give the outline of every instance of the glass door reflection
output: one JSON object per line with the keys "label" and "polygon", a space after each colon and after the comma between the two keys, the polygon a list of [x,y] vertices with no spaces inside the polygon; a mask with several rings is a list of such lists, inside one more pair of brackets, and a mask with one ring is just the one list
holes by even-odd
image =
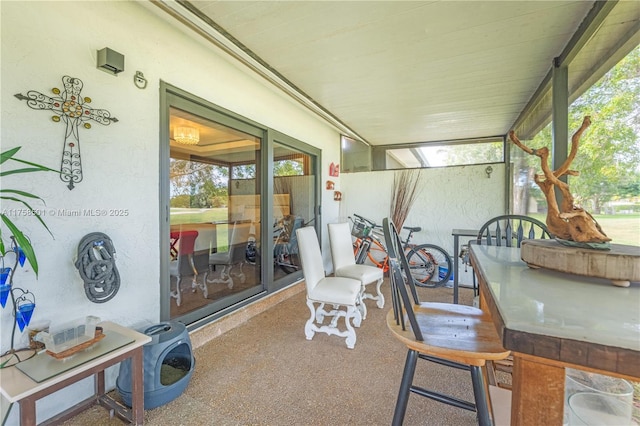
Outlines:
{"label": "glass door reflection", "polygon": [[286,283],[301,277],[301,268],[298,253],[296,230],[303,226],[314,225],[316,200],[315,157],[295,147],[295,143],[291,145],[275,142],[273,153],[273,216],[274,220],[273,229],[274,253],[274,279]]}
{"label": "glass door reflection", "polygon": [[174,107],[170,107],[170,161],[169,165],[170,235],[170,285],[170,318],[193,317],[192,313],[196,311],[204,316],[229,306],[241,299],[262,290],[260,264],[256,260],[256,249],[260,244],[260,199],[256,173],[262,141],[260,137]]}

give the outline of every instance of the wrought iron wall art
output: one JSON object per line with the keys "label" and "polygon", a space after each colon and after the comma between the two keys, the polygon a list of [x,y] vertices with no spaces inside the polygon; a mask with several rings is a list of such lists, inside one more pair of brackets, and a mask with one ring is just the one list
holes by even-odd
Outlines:
{"label": "wrought iron wall art", "polygon": [[104,109],[94,109],[86,105],[92,102],[91,97],[82,97],[80,93],[83,87],[83,83],[80,79],[64,75],[62,79],[64,91],[57,88],[52,89],[54,96],[49,96],[34,90],[27,91],[26,96],[20,93],[15,95],[19,100],[25,100],[30,108],[38,110],[48,110],[54,113],[52,117],[54,122],[62,122],[66,125],[60,171],[60,177],[62,181],[68,183],[67,187],[72,190],[76,184],[82,181],[83,177],[80,149],[79,130],[81,124],[86,130],[91,128],[90,120],[103,125],[108,125],[119,120],[111,116],[110,112]]}

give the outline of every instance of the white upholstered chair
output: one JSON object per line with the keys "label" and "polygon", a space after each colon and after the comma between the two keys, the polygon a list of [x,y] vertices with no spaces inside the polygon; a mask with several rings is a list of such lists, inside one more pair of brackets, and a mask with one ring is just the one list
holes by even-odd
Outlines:
{"label": "white upholstered chair", "polygon": [[[319,242],[314,227],[309,226],[300,228],[296,231],[301,265],[305,281],[307,296],[307,305],[310,311],[310,316],[305,325],[306,340],[311,340],[317,331],[330,335],[334,334],[346,338],[346,344],[348,348],[353,349],[356,342],[356,335],[354,327],[360,327],[362,316],[358,306],[360,299],[361,282],[357,280],[340,277],[326,277]],[[340,330],[338,326],[338,320],[344,316],[346,330]],[[323,324],[325,317],[332,317],[328,325]],[[325,306],[332,310],[325,310]]]}
{"label": "white upholstered chair", "polygon": [[[208,282],[214,284],[220,283],[226,284],[229,289],[233,288],[234,283],[232,275],[240,279],[241,283],[245,283],[246,277],[243,270],[243,266],[246,261],[246,248],[248,243],[250,224],[235,222],[230,228],[229,246],[227,251],[213,253],[209,255],[209,270],[205,275],[204,279]],[[215,269],[217,265],[222,265],[222,270],[220,276],[210,281],[208,277]],[[233,270],[237,265],[237,271]]]}
{"label": "white upholstered chair", "polygon": [[[335,276],[355,279],[361,282],[361,297],[363,302],[367,299],[375,300],[379,308],[383,308],[385,300],[381,291],[381,287],[384,277],[382,269],[371,265],[356,264],[351,236],[350,227],[348,223],[338,223],[328,224],[328,228],[331,253]],[[375,283],[376,291],[375,295],[371,292],[366,292],[366,286]],[[363,319],[366,318],[366,305],[362,303],[362,311]]]}

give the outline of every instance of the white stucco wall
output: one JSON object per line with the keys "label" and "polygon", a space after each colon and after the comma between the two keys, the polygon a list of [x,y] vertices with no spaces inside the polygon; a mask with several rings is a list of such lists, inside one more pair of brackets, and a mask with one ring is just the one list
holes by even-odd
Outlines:
{"label": "white stucco wall", "polygon": [[[1,24],[1,134],[2,150],[21,145],[20,157],[58,169],[64,140],[64,124],[52,121],[50,112],[33,110],[12,95],[34,90],[50,96],[53,87],[62,88],[61,78],[66,75],[78,78],[85,84],[80,95],[92,98],[91,107],[106,109],[119,121],[108,126],[92,123],[92,129],[79,129],[84,180],[71,191],[55,174],[8,176],[2,180],[2,188],[17,188],[40,195],[47,203],[34,202],[33,207],[41,210],[53,237],[34,220],[11,211],[6,211],[29,236],[36,249],[40,266],[39,279],[27,268],[17,272],[14,283],[35,293],[37,305],[32,320],[70,320],[90,314],[125,325],[138,326],[159,321],[159,275],[159,85],[161,80],[309,144],[322,148],[322,181],[326,181],[330,162],[339,163],[339,133],[288,97],[205,43],[169,26],[140,3],[128,1],[73,2],[4,2],[0,4]],[[104,232],[112,238],[117,252],[116,264],[121,277],[121,289],[112,300],[103,304],[91,303],[85,295],[82,281],[73,265],[78,243],[83,236],[94,231]],[[39,421],[84,398],[91,389],[91,383],[84,382],[38,404]],[[97,50],[108,47],[125,55],[125,71],[116,77],[96,69]],[[8,350],[13,320],[10,309],[1,310],[1,351]],[[333,192],[322,191],[324,215],[337,217],[339,203],[333,202]],[[126,210],[128,216],[86,216],[81,213],[84,209]],[[132,77],[139,69],[150,82],[145,90],[137,89]],[[111,369],[107,384],[112,384],[118,372]],[[17,411],[13,409],[8,424],[15,424]],[[76,216],[62,215],[61,210],[80,213]],[[4,203],[2,209],[18,207]]]}
{"label": "white stucco wall", "polygon": [[[414,234],[413,243],[431,243],[440,246],[453,256],[454,242],[452,235],[452,229],[478,229],[487,219],[505,213],[504,190],[505,168],[503,164],[493,165],[492,177],[488,178],[485,172],[486,165],[425,169],[421,171],[419,183],[419,194],[405,222],[405,226],[421,226],[423,231]],[[381,224],[384,217],[389,216],[395,171],[380,171],[377,172],[341,174],[341,185],[345,188],[340,208],[340,221],[355,213]],[[471,274],[464,274],[464,268],[460,268],[460,282],[471,281]]]}

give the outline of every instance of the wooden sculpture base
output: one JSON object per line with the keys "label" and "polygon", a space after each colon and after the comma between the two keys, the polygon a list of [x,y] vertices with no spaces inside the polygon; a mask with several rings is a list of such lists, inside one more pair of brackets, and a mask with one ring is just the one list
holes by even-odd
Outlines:
{"label": "wooden sculpture base", "polygon": [[585,276],[609,279],[615,286],[628,287],[633,282],[640,282],[640,247],[617,244],[611,244],[611,250],[600,250],[565,246],[554,240],[523,240],[521,247],[521,259],[531,267],[536,267]]}

